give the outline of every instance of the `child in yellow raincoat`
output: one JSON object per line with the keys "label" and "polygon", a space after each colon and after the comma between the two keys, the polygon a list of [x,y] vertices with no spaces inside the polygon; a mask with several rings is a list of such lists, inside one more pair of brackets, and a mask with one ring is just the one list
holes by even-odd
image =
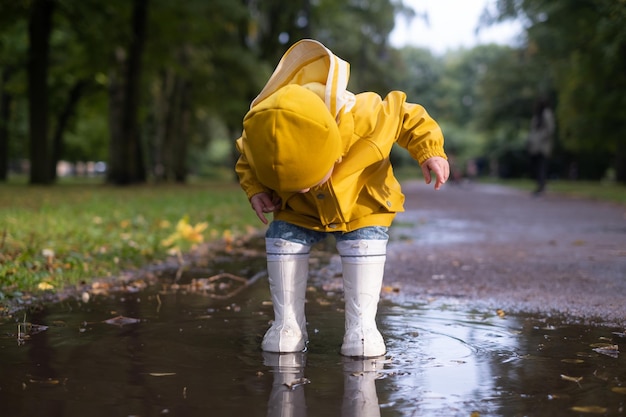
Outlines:
{"label": "child in yellow raincoat", "polygon": [[354,94],[348,91],[349,65],[316,40],[301,40],[293,45],[285,54],[260,94],[254,99],[243,121],[243,135],[236,142],[240,155],[236,167],[240,182],[260,220],[267,224],[266,213],[273,213],[273,219],[266,233],[267,265],[275,319],[263,338],[262,349],[269,352],[295,352],[305,350],[308,340],[304,309],[310,247],[332,233],[335,237],[342,262],[345,305],[345,332],[340,354],[356,357],[374,357],[386,354],[385,343],[375,323],[386,257],[387,231],[396,213],[403,210],[404,195],[393,173],[389,158],[393,143],[398,143],[421,165],[426,183],[431,183],[431,171],[436,177],[434,187],[438,190],[449,176],[449,167],[443,147],[443,137],[439,127],[422,106],[406,102],[406,95],[399,91],[390,92],[384,99],[372,92]]}

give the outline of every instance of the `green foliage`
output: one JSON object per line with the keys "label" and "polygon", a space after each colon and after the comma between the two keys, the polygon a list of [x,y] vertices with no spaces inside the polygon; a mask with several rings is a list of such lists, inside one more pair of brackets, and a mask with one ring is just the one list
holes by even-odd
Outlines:
{"label": "green foliage", "polygon": [[424,105],[427,110],[440,124],[444,133],[446,151],[459,174],[463,173],[467,164],[476,159],[498,159],[500,155],[518,151],[524,146],[523,139],[531,106],[529,89],[526,85],[529,81],[519,75],[519,66],[518,52],[511,48],[494,45],[485,45],[466,50],[452,51],[443,56],[435,56],[426,49],[405,48],[400,51],[401,64],[399,73],[403,75],[398,84],[406,92],[410,101]]}
{"label": "green foliage", "polygon": [[[387,43],[396,16],[424,18],[424,14],[391,0],[347,0],[235,2],[228,0],[189,0],[182,2],[150,0],[146,43],[142,63],[139,122],[147,170],[156,179],[172,179],[172,175],[156,178],[160,167],[174,163],[165,157],[182,153],[189,173],[212,172],[216,166],[231,164],[233,139],[240,133],[242,117],[288,46],[305,36],[318,39],[351,64],[350,90],[357,92],[368,90],[383,94],[396,89],[406,91],[409,101],[424,105],[430,114],[442,124],[449,152],[462,164],[475,157],[497,159],[504,154],[522,154],[533,101],[540,95],[551,97],[557,109],[559,133],[556,157],[562,161],[563,171],[577,165],[580,175],[600,178],[612,163],[620,180],[626,167],[625,123],[626,117],[626,25],[626,8],[621,0],[558,2],[543,0],[499,0],[483,15],[483,24],[513,18],[520,19],[527,28],[526,44],[519,48],[487,45],[436,56],[426,49],[406,48],[394,51]],[[108,159],[110,139],[117,126],[112,125],[111,111],[116,109],[113,93],[116,56],[125,54],[131,39],[132,2],[127,0],[55,0],[49,79],[50,137],[59,126],[64,127],[61,158],[71,161]],[[30,1],[0,1],[0,73],[13,72],[2,89],[13,96],[9,121],[9,156],[15,160],[29,156],[26,65]],[[84,85],[77,106],[64,124],[60,122],[72,90],[78,85]],[[223,145],[230,142],[231,152]]]}
{"label": "green foliage", "polygon": [[405,47],[399,51],[400,57],[398,65],[394,66],[397,70],[393,74],[402,74],[402,78],[397,83],[396,88],[406,93],[409,101],[423,105],[433,116],[438,117],[443,114],[441,103],[442,91],[436,87],[441,85],[444,71],[442,69],[445,64],[442,58],[436,56],[430,51],[426,49],[409,47]]}
{"label": "green foliage", "polygon": [[101,116],[106,113],[108,102],[106,92],[101,89],[98,93],[94,92],[88,95],[82,100],[82,104],[78,109],[72,128],[66,132],[65,139],[64,160],[72,162],[87,161],[106,161],[108,158],[108,144],[109,134],[107,120]]}
{"label": "green foliage", "polygon": [[626,147],[623,139],[626,135],[626,24],[626,9],[624,1],[609,0],[556,2],[544,0],[498,0],[497,11],[492,20],[516,17],[527,21],[528,53],[536,68],[542,66],[549,72],[551,86],[557,94],[557,113],[560,131],[559,137],[566,151],[573,155],[580,167],[589,172],[592,177],[601,177],[612,163],[619,181],[626,182]]}
{"label": "green foliage", "polygon": [[318,21],[312,29],[312,35],[324,43],[341,57],[351,63],[351,81],[349,88],[355,92],[374,91],[384,95],[390,90],[391,83],[387,80],[393,79],[393,56],[387,44],[387,40],[393,28],[396,6],[388,0],[350,1],[345,0],[339,1],[326,0],[320,3],[317,11],[318,15]]}

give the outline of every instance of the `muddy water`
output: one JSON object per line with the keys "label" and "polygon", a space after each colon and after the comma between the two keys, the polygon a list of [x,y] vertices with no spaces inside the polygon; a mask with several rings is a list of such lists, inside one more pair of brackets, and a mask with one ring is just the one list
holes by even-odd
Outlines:
{"label": "muddy water", "polygon": [[523,416],[623,415],[626,398],[626,338],[616,329],[564,325],[551,319],[466,311],[459,305],[438,302],[410,304],[387,298],[380,305],[379,323],[389,347],[386,357],[362,361],[342,358],[338,353],[343,329],[342,303],[339,294],[313,288],[308,292],[309,351],[303,354],[286,355],[262,354],[258,345],[272,315],[266,279],[262,278],[228,298],[213,298],[203,289],[149,287],[136,293],[93,296],[88,302],[72,301],[51,305],[13,321],[0,323],[0,415],[4,417],[25,416],[238,416]]}

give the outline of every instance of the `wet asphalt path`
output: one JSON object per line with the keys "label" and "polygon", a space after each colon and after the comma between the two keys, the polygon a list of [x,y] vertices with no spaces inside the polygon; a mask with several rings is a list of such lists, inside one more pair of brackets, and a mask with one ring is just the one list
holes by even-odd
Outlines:
{"label": "wet asphalt path", "polygon": [[595,323],[626,328],[626,206],[566,197],[547,192],[544,196],[534,197],[525,192],[495,185],[475,184],[448,184],[439,192],[418,182],[410,182],[402,185],[406,197],[406,212],[399,214],[391,231],[393,240],[389,247],[385,285],[395,288],[396,297],[424,301],[448,299],[478,308],[503,310],[508,313],[526,313],[559,316],[572,323]]}

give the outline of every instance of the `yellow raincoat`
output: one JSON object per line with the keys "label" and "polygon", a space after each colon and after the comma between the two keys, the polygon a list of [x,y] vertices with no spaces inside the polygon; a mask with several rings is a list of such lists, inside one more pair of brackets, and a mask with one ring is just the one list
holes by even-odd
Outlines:
{"label": "yellow raincoat", "polygon": [[324,87],[324,102],[337,122],[343,145],[342,161],[337,164],[329,181],[313,188],[308,193],[280,192],[269,189],[258,181],[245,153],[244,141],[249,140],[245,130],[237,142],[237,147],[241,155],[235,167],[242,187],[249,198],[258,193],[265,192],[278,194],[282,201],[281,209],[274,213],[274,218],[319,231],[351,231],[368,226],[390,226],[397,212],[403,211],[404,196],[397,180],[393,174],[389,158],[393,143],[397,143],[408,151],[413,158],[421,164],[429,158],[437,156],[446,158],[443,146],[443,137],[439,127],[422,106],[406,102],[406,95],[399,91],[392,91],[383,100],[378,94],[368,92],[355,95],[346,90],[349,76],[349,64],[336,56],[319,42],[311,40],[302,40],[294,45],[286,52],[265,87],[251,105],[251,109],[286,84],[321,83]]}

